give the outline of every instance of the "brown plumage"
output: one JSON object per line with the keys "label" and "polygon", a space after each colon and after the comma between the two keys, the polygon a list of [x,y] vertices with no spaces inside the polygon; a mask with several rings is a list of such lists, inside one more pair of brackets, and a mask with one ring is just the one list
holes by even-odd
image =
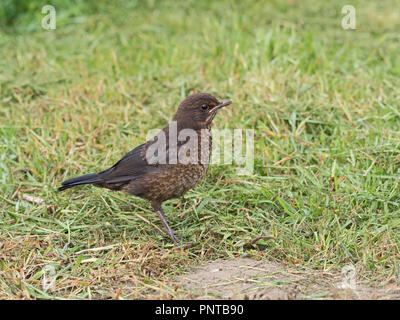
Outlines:
{"label": "brown plumage", "polygon": [[168,199],[180,197],[198,184],[207,172],[212,147],[211,124],[218,110],[232,103],[228,100],[220,101],[208,93],[197,93],[188,97],[180,104],[172,122],[159,132],[154,138],[130,151],[110,168],[98,173],[84,175],[64,181],[59,189],[61,191],[79,185],[89,184],[113,190],[119,190],[151,201],[152,207],[156,211],[173,242],[177,244],[179,241],[166,221],[161,204]]}

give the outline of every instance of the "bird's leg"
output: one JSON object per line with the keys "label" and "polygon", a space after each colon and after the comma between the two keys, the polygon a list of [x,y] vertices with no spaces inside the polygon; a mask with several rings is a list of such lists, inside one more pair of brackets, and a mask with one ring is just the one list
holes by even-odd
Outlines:
{"label": "bird's leg", "polygon": [[174,243],[174,244],[178,245],[179,241],[179,239],[175,236],[173,231],[168,224],[164,215],[162,208],[161,203],[156,202],[152,202],[153,209],[154,209],[160,218],[162,222],[165,229],[170,237]]}

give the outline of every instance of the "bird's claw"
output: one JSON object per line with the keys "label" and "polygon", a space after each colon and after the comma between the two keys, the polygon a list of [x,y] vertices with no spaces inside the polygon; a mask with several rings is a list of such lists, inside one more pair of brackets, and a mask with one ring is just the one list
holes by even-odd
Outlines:
{"label": "bird's claw", "polygon": [[178,244],[176,243],[174,247],[175,250],[184,250],[189,249],[195,246],[196,245],[192,243],[182,244]]}

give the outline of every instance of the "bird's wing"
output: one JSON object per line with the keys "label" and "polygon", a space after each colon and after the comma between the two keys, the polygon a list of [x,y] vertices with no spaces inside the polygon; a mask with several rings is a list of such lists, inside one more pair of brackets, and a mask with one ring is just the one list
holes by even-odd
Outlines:
{"label": "bird's wing", "polygon": [[[110,168],[104,171],[99,173],[103,181],[103,182],[111,184],[116,183],[121,183],[136,179],[145,174],[152,173],[160,171],[160,164],[164,163],[169,163],[171,156],[175,159],[180,146],[186,142],[178,141],[177,146],[170,147],[168,143],[162,142],[159,144],[156,143],[157,140],[151,139],[151,140],[137,147],[129,152],[114,165]],[[160,152],[166,156],[158,158]],[[166,140],[168,142],[168,132]],[[161,130],[160,134],[164,132]]]}
{"label": "bird's wing", "polygon": [[115,183],[127,181],[134,179],[143,174],[147,173],[151,168],[146,160],[145,154],[146,148],[146,143],[138,146],[126,154],[116,163],[110,168],[99,173],[103,181],[107,183]]}

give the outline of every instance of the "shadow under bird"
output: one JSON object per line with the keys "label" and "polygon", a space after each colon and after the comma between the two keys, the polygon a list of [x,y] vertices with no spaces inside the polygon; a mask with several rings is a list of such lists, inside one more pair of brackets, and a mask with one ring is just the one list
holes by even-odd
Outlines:
{"label": "shadow under bird", "polygon": [[76,186],[89,184],[108,189],[122,191],[149,200],[153,208],[160,218],[166,231],[174,243],[178,245],[179,241],[168,224],[163,212],[162,203],[168,199],[181,197],[189,190],[196,186],[206,174],[211,154],[212,147],[211,124],[215,116],[220,109],[232,103],[228,100],[218,100],[209,93],[197,93],[189,96],[180,103],[171,123],[164,128],[152,139],[130,151],[111,167],[98,173],[84,175],[64,181],[58,190],[61,191]]}

